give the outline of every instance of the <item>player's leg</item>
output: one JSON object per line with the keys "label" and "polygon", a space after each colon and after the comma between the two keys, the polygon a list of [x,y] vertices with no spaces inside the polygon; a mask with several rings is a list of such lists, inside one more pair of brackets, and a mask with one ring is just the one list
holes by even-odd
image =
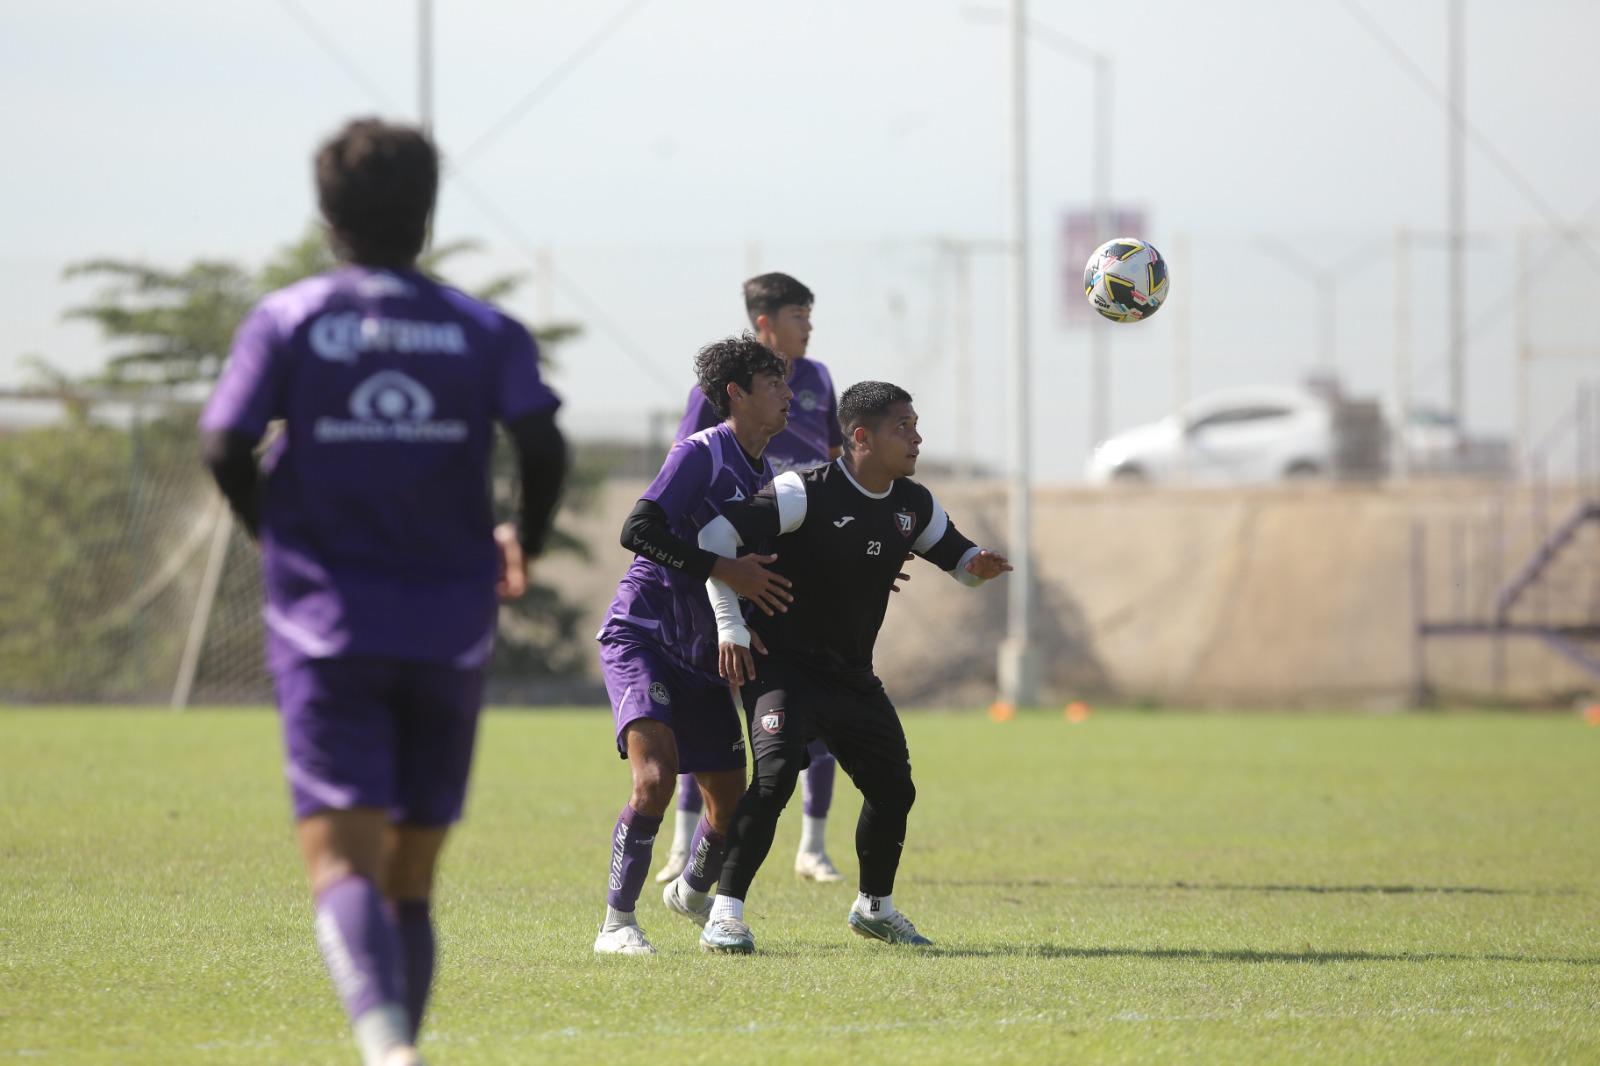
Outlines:
{"label": "player's leg", "polygon": [[632,785],[629,801],[622,809],[613,828],[606,911],[594,950],[601,954],[654,954],[654,949],[641,930],[636,917],[637,901],[646,878],[656,836],[671,799],[678,768],[678,753],[672,725],[675,673],[659,652],[640,642],[601,642],[602,673],[613,705],[618,753],[629,762]]}
{"label": "player's leg", "polygon": [[848,927],[859,935],[892,943],[922,945],[930,943],[894,905],[893,888],[906,837],[908,817],[916,796],[905,733],[893,706],[880,686],[869,692],[848,690],[850,697],[832,702],[818,725],[846,771],[862,794],[863,804],[856,831],[856,846],[860,869],[859,894],[848,915]]}
{"label": "player's leg", "polygon": [[384,844],[394,797],[394,720],[390,705],[396,686],[390,665],[367,661],[294,659],[274,663],[290,786],[297,822],[297,837],[315,898],[317,943],[367,1064],[415,1062],[403,997],[403,977],[397,931],[382,892]]}
{"label": "player's leg", "polygon": [[692,774],[679,774],[677,785],[677,799],[673,841],[665,863],[655,876],[657,883],[671,882],[681,874],[687,864],[693,839],[697,829],[703,807],[703,799]]}
{"label": "player's leg", "polygon": [[437,948],[430,904],[440,855],[450,826],[461,819],[484,689],[484,671],[414,663],[408,671],[405,702],[397,719],[398,801],[393,811],[384,889],[394,913],[401,952],[406,1010],[413,1044],[418,1038],[436,967]]}
{"label": "player's leg", "polygon": [[691,703],[686,696],[675,718],[680,765],[693,771],[694,788],[703,795],[705,811],[697,820],[685,868],[663,891],[663,903],[670,909],[704,926],[711,908],[710,893],[720,877],[725,852],[726,834],[746,785],[744,729],[741,712],[736,708],[725,685],[684,677],[683,692],[698,692]]}
{"label": "player's leg", "polygon": [[743,694],[748,718],[753,762],[752,781],[733,814],[718,891],[701,942],[706,950],[743,953],[753,952],[754,942],[743,916],[744,903],[754,876],[770,850],[778,819],[793,792],[805,757],[806,723],[791,699],[791,682],[769,657],[757,682],[745,685]]}
{"label": "player's leg", "polygon": [[802,805],[802,831],[794,866],[795,874],[803,880],[826,883],[837,882],[843,879],[826,852],[825,839],[827,818],[831,805],[836,776],[837,762],[824,743],[819,740],[809,746],[810,764],[801,777]]}

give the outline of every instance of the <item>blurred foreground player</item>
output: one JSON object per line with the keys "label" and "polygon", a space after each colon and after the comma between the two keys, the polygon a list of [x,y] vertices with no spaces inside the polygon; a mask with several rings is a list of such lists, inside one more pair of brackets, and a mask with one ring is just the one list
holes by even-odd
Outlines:
{"label": "blurred foreground player", "polygon": [[[742,693],[754,762],[753,779],[732,820],[721,882],[700,941],[707,951],[749,953],[755,944],[742,912],[749,886],[769,849],[779,815],[793,791],[807,743],[824,741],[864,797],[855,839],[860,868],[859,895],[846,917],[851,932],[895,944],[929,944],[893,903],[893,887],[915,792],[906,740],[898,715],[873,670],[872,653],[898,570],[908,550],[973,587],[1012,569],[1006,558],[977,547],[959,532],[929,490],[912,480],[922,439],[909,393],[884,382],[862,382],[845,391],[839,406],[847,447],[841,460],[803,474],[783,473],[757,496],[733,507],[701,532],[700,546],[730,556],[740,544],[769,544],[776,558],[772,569],[790,580],[793,602],[786,612],[745,622],[733,591],[714,576],[706,583],[717,617],[719,669]],[[751,655],[752,628],[768,650],[758,669]]]}
{"label": "blurred foreground player", "polygon": [[[784,358],[793,399],[788,424],[769,442],[766,453],[775,473],[810,470],[840,457],[842,445],[834,386],[826,366],[807,356],[815,297],[809,288],[788,274],[769,273],[750,278],[743,286],[746,311],[757,338]],[[801,779],[803,799],[802,830],[793,870],[799,878],[818,882],[837,882],[843,879],[826,852],[825,832],[836,776],[836,760],[819,741],[807,749],[811,760]],[[680,778],[674,840],[667,862],[655,878],[662,883],[674,879],[687,862],[690,839],[701,808],[699,792],[688,777]],[[692,390],[675,439],[681,440],[721,420],[699,388]]]}
{"label": "blurred foreground player", "polygon": [[693,775],[691,787],[704,794],[706,810],[697,825],[687,865],[663,890],[666,907],[703,926],[721,869],[725,832],[746,784],[743,727],[730,691],[718,672],[716,626],[703,583],[713,575],[766,611],[785,609],[787,582],[763,567],[770,556],[721,557],[697,547],[698,531],[725,509],[754,495],[773,475],[763,455],[769,439],[785,425],[791,400],[782,359],[750,334],[709,344],[697,354],[696,371],[701,388],[724,420],[677,443],[625,522],[620,543],[636,555],[620,583],[598,636],[603,677],[614,712],[616,750],[631,766],[632,791],[614,826],[605,916],[593,948],[599,954],[642,955],[655,953],[635,914],[657,835],[680,769]]}
{"label": "blurred foreground player", "polygon": [[[567,449],[553,417],[560,401],[541,381],[535,343],[520,323],[416,270],[437,188],[438,162],[434,146],[415,129],[360,119],[322,145],[314,160],[319,203],[342,267],[265,296],[240,326],[228,361],[200,421],[206,462],[241,523],[260,541],[266,597],[267,653],[278,696],[298,838],[316,900],[316,938],[367,1066],[418,1063],[415,1047],[436,959],[430,905],[436,865],[449,826],[460,818],[500,599],[516,599],[526,588],[525,562],[539,555],[564,476]],[[488,473],[497,420],[515,443],[523,482],[520,522],[494,526]],[[253,452],[271,420],[285,421],[259,472]]]}

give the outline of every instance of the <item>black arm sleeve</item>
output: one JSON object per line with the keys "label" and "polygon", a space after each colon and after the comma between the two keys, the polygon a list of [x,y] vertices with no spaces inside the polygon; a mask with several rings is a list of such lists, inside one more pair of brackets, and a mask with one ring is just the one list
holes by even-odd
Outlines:
{"label": "black arm sleeve", "polygon": [[976,545],[967,538],[950,521],[944,533],[936,543],[925,552],[921,553],[922,557],[934,565],[947,572],[954,571],[965,554]]}
{"label": "black arm sleeve", "polygon": [[215,430],[202,433],[201,446],[203,460],[233,512],[252,538],[257,537],[259,526],[259,472],[254,455],[255,441],[246,435],[226,430]]}
{"label": "black arm sleeve", "polygon": [[666,512],[656,501],[640,499],[625,521],[620,541],[624,548],[669,568],[681,571],[703,581],[710,577],[717,555],[679,537],[672,532]]}
{"label": "black arm sleeve", "polygon": [[522,417],[507,423],[504,427],[516,450],[521,486],[521,503],[518,520],[519,540],[526,558],[531,560],[542,553],[567,472],[568,458],[566,441],[554,421],[553,412],[542,412]]}
{"label": "black arm sleeve", "polygon": [[770,484],[747,499],[727,509],[723,515],[733,526],[743,545],[752,550],[759,546],[768,545],[780,535],[781,521],[775,486]]}

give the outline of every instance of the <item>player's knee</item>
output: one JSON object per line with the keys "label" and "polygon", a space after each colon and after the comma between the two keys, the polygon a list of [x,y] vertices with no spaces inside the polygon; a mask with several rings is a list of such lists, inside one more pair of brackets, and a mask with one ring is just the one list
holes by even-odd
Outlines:
{"label": "player's knee", "polygon": [[910,776],[907,774],[876,782],[863,791],[865,799],[875,807],[885,811],[909,812],[915,802],[916,790]]}
{"label": "player's knee", "polygon": [[785,806],[795,790],[798,781],[799,769],[797,760],[771,760],[763,766],[759,761],[749,790],[756,793],[764,802],[773,804],[780,810]]}
{"label": "player's knee", "polygon": [[670,768],[657,763],[651,763],[635,767],[633,777],[633,793],[630,805],[640,813],[653,817],[663,817],[671,801],[676,785],[676,768]]}

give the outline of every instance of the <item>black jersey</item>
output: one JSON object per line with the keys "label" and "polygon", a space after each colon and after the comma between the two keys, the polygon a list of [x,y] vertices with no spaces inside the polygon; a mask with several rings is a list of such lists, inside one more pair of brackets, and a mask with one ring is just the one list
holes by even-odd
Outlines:
{"label": "black jersey", "polygon": [[890,590],[909,552],[917,554],[942,569],[964,576],[959,567],[976,547],[956,529],[929,490],[911,479],[894,480],[886,493],[872,494],[855,482],[840,460],[807,472],[784,472],[755,496],[723,512],[743,543],[778,555],[771,569],[792,581],[793,604],[773,617],[757,614],[750,624],[770,650],[788,652],[820,667],[853,673],[871,672],[873,649],[886,612]]}

